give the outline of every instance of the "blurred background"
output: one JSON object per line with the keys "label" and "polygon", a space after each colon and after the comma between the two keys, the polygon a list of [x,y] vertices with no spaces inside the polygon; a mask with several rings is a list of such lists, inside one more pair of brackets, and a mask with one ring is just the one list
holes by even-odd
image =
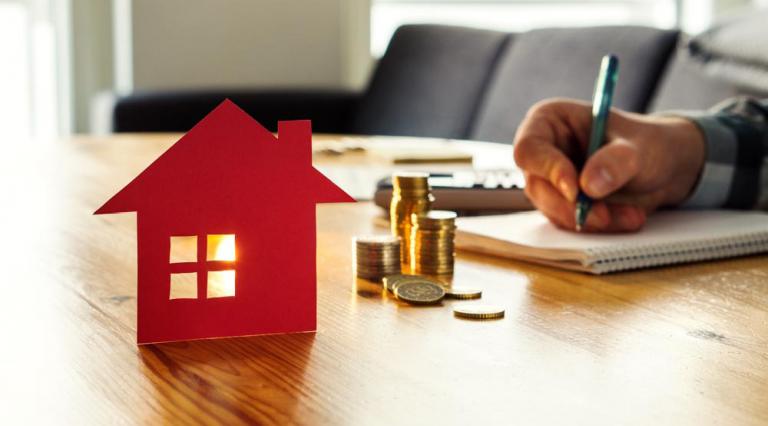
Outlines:
{"label": "blurred background", "polygon": [[515,32],[545,27],[571,27],[605,25],[639,25],[667,29],[678,28],[688,34],[698,34],[731,15],[767,6],[767,0],[330,0],[0,0],[0,127],[5,137],[46,138],[75,133],[102,133],[111,131],[109,117],[116,94],[177,89],[228,89],[313,88],[363,90],[397,26],[409,23],[437,23]]}

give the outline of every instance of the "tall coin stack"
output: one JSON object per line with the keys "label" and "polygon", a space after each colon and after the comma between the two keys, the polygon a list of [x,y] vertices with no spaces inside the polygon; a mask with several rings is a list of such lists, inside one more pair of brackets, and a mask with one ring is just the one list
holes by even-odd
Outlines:
{"label": "tall coin stack", "polygon": [[414,213],[412,217],[413,225],[411,231],[411,270],[418,274],[437,275],[444,275],[453,274],[454,266],[454,240],[456,227],[455,222],[457,214],[451,211],[434,210],[421,214]]}
{"label": "tall coin stack", "polygon": [[428,181],[428,173],[399,172],[394,174],[392,178],[393,186],[393,194],[390,206],[390,221],[392,234],[400,238],[402,243],[401,258],[402,263],[407,265],[411,264],[410,253],[411,219],[414,214],[421,215],[429,211],[434,198],[431,193]]}
{"label": "tall coin stack", "polygon": [[373,281],[378,281],[385,276],[399,274],[401,273],[401,265],[400,261],[401,251],[401,245],[398,237],[387,235],[376,235],[374,236],[363,236],[355,238],[356,254],[356,272],[358,277]]}

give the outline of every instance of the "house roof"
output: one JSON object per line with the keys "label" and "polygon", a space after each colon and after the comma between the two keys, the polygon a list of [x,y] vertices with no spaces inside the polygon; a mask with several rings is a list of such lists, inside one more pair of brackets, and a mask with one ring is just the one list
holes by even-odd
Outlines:
{"label": "house roof", "polygon": [[278,200],[288,197],[320,203],[333,202],[353,202],[352,198],[311,165],[311,125],[308,120],[279,122],[277,138],[231,101],[225,100],[179,140],[94,213],[101,214],[137,211],[154,207],[162,208],[171,204],[212,197]]}

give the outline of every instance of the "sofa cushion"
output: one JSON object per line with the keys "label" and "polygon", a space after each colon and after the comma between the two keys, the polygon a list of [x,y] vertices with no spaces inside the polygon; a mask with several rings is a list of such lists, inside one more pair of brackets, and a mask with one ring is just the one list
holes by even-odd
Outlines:
{"label": "sofa cushion", "polygon": [[592,28],[540,29],[517,35],[505,50],[493,77],[470,136],[474,139],[511,143],[517,127],[531,105],[538,101],[551,97],[569,97],[590,101],[601,57],[609,53],[617,54],[620,61],[619,78],[614,97],[614,106],[631,111],[645,111],[656,84],[677,41],[678,32],[640,27],[596,27]]}
{"label": "sofa cushion", "polygon": [[385,54],[381,59],[359,107],[353,127],[354,131],[365,134],[400,135],[457,138],[466,138],[481,95],[485,88],[488,78],[509,35],[501,32],[436,25],[407,25],[399,28],[394,35]]}
{"label": "sofa cushion", "polygon": [[[708,109],[724,99],[739,95],[761,96],[758,92],[752,91],[739,87],[731,82],[711,74],[700,60],[691,56],[686,48],[681,48],[671,62],[660,83],[656,94],[649,108],[649,112],[655,112],[675,110],[701,110]],[[763,93],[768,94],[768,90]]]}
{"label": "sofa cushion", "polygon": [[768,37],[768,10],[752,12],[748,15],[722,22],[711,29],[692,39],[689,45],[689,51],[692,56],[702,62],[708,74],[716,78],[733,83],[736,86],[765,93],[768,89],[768,45],[765,41]]}
{"label": "sofa cushion", "polygon": [[749,15],[734,17],[719,23],[709,30],[682,43],[664,76],[650,108],[653,112],[678,109],[706,109],[729,97],[743,95],[763,98],[768,96],[768,45],[762,41],[768,39],[768,11],[753,11]]}

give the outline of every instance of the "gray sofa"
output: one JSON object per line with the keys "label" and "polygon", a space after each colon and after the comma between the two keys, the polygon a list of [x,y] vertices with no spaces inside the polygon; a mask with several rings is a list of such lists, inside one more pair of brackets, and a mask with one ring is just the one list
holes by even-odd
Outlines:
{"label": "gray sofa", "polygon": [[768,38],[768,29],[761,23],[768,21],[768,13],[758,13],[748,18],[724,24],[690,40],[677,31],[635,27],[550,28],[515,34],[466,28],[431,25],[409,25],[397,30],[375,70],[367,89],[361,93],[339,91],[217,90],[136,93],[118,99],[113,110],[113,130],[117,132],[186,131],[224,98],[230,98],[267,127],[274,128],[279,119],[312,119],[315,132],[419,136],[482,140],[511,143],[517,126],[531,104],[548,97],[563,96],[589,100],[600,59],[607,52],[619,56],[621,67],[614,103],[616,107],[635,112],[650,112],[673,109],[704,109],[727,97],[739,94],[768,96],[768,52],[758,40]]}

